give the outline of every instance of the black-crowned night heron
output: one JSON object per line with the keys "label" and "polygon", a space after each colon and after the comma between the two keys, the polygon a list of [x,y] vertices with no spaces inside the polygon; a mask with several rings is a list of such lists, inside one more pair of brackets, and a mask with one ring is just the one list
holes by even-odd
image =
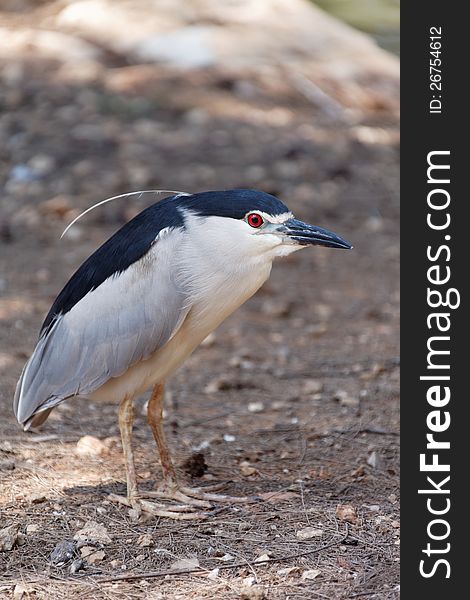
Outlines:
{"label": "black-crowned night heron", "polygon": [[[269,277],[274,257],[287,255],[309,245],[349,249],[351,245],[332,232],[298,221],[280,200],[263,192],[252,190],[232,190],[175,195],[152,205],[127,223],[81,265],[55,300],[43,324],[36,348],[24,368],[15,393],[14,408],[17,419],[26,429],[43,423],[52,409],[65,400],[78,396],[93,400],[112,399],[119,403],[119,420],[127,477],[127,497],[120,500],[136,510],[174,518],[195,518],[203,515],[196,508],[209,508],[214,501],[247,500],[182,486],[178,482],[163,430],[162,409],[165,382],[205,338],[229,315],[256,292]],[[133,399],[152,387],[153,391],[148,403],[147,416],[158,448],[164,481],[156,491],[144,492],[138,490],[131,442],[133,418]],[[144,497],[170,499],[184,504],[175,506],[147,501]]]}

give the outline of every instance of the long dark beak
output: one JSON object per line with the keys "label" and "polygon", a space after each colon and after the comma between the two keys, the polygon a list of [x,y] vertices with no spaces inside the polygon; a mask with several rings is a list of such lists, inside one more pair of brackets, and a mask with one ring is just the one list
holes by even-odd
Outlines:
{"label": "long dark beak", "polygon": [[278,229],[279,232],[287,236],[300,245],[319,245],[334,248],[351,249],[353,246],[341,238],[331,231],[305,223],[299,220],[293,218],[284,222]]}

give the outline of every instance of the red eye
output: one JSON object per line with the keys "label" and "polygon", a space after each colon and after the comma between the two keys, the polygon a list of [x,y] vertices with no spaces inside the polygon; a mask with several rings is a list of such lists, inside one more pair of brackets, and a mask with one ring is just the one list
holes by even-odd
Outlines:
{"label": "red eye", "polygon": [[251,213],[247,215],[247,221],[250,226],[254,228],[258,228],[262,226],[264,222],[263,218],[257,213]]}

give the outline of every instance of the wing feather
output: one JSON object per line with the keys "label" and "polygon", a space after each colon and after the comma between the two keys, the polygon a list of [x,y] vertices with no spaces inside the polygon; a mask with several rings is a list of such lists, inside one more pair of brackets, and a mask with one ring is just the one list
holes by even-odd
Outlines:
{"label": "wing feather", "polygon": [[14,406],[17,419],[27,426],[35,415],[56,405],[71,396],[78,395],[87,396],[110,379],[121,375],[132,365],[147,358],[167,343],[180,327],[189,309],[186,296],[174,277],[174,263],[178,245],[181,241],[182,231],[178,229],[173,231],[171,236],[163,235],[141,259],[133,263],[124,271],[108,278],[96,288],[90,291],[64,315],[59,315],[43,333],[19,380],[15,395]]}

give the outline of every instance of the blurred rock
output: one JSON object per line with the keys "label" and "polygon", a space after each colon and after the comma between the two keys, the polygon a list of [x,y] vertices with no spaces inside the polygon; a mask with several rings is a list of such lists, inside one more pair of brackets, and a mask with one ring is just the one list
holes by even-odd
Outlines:
{"label": "blurred rock", "polygon": [[[0,26],[0,58],[7,58],[13,56],[17,59],[23,55],[39,55],[45,58],[51,58],[63,62],[98,61],[101,56],[101,52],[97,47],[81,38],[63,32],[29,28],[12,30]],[[21,71],[14,75],[10,72],[9,78],[15,80],[22,76]]]}
{"label": "blurred rock", "polygon": [[314,379],[305,379],[302,385],[302,393],[306,395],[313,395],[318,393],[323,390],[323,384],[321,381]]}
{"label": "blurred rock", "polygon": [[[99,59],[99,51],[92,44],[112,51],[135,63],[157,62],[176,69],[222,68],[228,70],[264,69],[268,67],[278,72],[304,95],[311,97],[305,87],[314,81],[315,97],[309,99],[315,104],[336,106],[335,119],[344,106],[368,105],[370,109],[398,104],[397,97],[399,71],[397,58],[378,48],[372,39],[328,15],[306,0],[234,0],[229,3],[200,0],[196,3],[183,0],[158,3],[158,9],[149,10],[148,0],[121,1],[117,3],[112,0],[82,0],[68,4],[47,24],[68,33],[24,31],[23,38],[32,38],[38,51],[49,53],[60,43],[67,49],[65,61],[76,55],[81,60]],[[305,77],[306,86],[299,86],[299,77]],[[361,131],[368,143],[373,137]],[[238,93],[246,94],[246,84]],[[15,40],[16,48],[25,43]],[[243,45],[239,40],[243,31]],[[373,143],[378,138],[374,132]]]}
{"label": "blurred rock", "polygon": [[91,546],[83,546],[80,550],[80,554],[81,558],[85,560],[88,564],[92,565],[103,560],[107,554],[102,550],[96,550],[96,548]]}
{"label": "blurred rock", "polygon": [[5,552],[10,551],[14,548],[17,543],[19,534],[19,528],[16,524],[0,529],[0,552]]}
{"label": "blurred rock", "polygon": [[105,545],[112,542],[111,538],[108,533],[107,529],[101,524],[94,521],[88,521],[81,530],[80,530],[75,534],[74,539],[79,542],[92,542]]}
{"label": "blurred rock", "polygon": [[359,398],[353,396],[344,390],[337,390],[334,395],[334,400],[338,401],[341,406],[352,407],[357,407],[360,403]]}
{"label": "blurred rock", "polygon": [[379,469],[382,468],[382,460],[380,455],[376,451],[372,451],[374,452],[371,452],[367,459],[367,464],[371,466],[371,467],[375,469]]}
{"label": "blurred rock", "polygon": [[61,566],[65,564],[71,560],[76,554],[76,542],[69,540],[64,540],[59,542],[58,542],[50,556],[50,563],[56,566]]}
{"label": "blurred rock", "polygon": [[106,447],[104,443],[96,437],[88,435],[86,435],[78,440],[75,451],[78,454],[84,456],[99,456],[106,451]]}
{"label": "blurred rock", "polygon": [[312,539],[316,537],[322,537],[324,533],[324,531],[320,529],[312,527],[306,527],[296,532],[296,537],[300,540],[305,540]]}

